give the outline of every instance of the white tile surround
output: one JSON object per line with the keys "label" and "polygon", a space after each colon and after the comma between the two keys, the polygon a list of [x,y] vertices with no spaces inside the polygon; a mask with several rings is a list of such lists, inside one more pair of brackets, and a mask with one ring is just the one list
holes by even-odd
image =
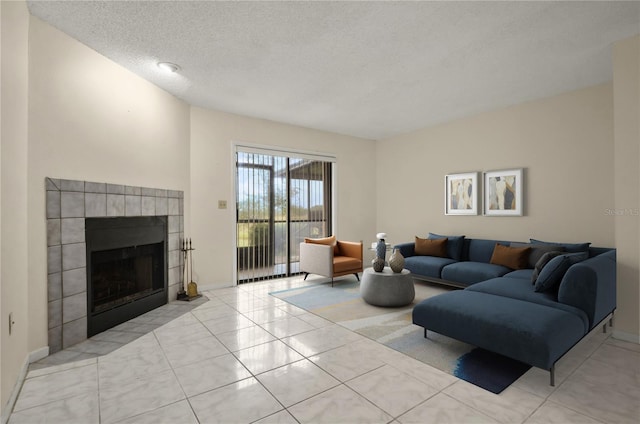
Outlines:
{"label": "white tile surround", "polygon": [[168,221],[168,300],[175,299],[181,279],[181,266],[180,241],[183,237],[184,227],[184,198],[182,191],[50,178],[46,178],[47,258],[48,280],[48,337],[50,353],[54,353],[87,339],[87,291],[85,225],[85,218],[149,216],[168,216]]}
{"label": "white tile surround", "polygon": [[[359,422],[404,424],[445,423],[636,423],[640,414],[640,346],[612,339],[598,327],[557,363],[556,387],[549,386],[548,372],[533,368],[499,395],[492,394],[331,322],[270,296],[268,292],[319,283],[322,279],[291,278],[203,292],[211,300],[188,307],[184,302],[173,302],[33,364],[30,369],[8,424],[47,422],[95,424],[120,423],[352,423]],[[115,340],[126,341],[128,335],[136,339],[114,351]]]}

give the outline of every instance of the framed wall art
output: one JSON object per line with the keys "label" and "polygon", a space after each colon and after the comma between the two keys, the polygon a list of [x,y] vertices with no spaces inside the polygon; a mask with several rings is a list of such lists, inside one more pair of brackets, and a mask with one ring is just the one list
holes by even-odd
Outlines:
{"label": "framed wall art", "polygon": [[478,172],[471,172],[469,173],[450,174],[445,176],[445,215],[478,215],[478,194],[479,190],[478,183]]}
{"label": "framed wall art", "polygon": [[484,215],[489,216],[523,216],[523,199],[524,191],[523,168],[515,169],[484,172]]}

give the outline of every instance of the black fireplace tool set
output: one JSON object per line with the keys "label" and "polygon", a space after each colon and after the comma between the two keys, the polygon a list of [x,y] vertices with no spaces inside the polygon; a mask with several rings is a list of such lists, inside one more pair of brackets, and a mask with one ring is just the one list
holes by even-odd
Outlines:
{"label": "black fireplace tool set", "polygon": [[[198,294],[197,285],[193,280],[192,270],[193,266],[192,252],[195,250],[192,246],[192,242],[190,238],[188,239],[183,239],[181,250],[183,253],[183,268],[182,272],[183,280],[182,286],[177,295],[178,300],[190,301],[198,298],[203,295]],[[184,282],[188,281],[186,293],[184,289]]]}

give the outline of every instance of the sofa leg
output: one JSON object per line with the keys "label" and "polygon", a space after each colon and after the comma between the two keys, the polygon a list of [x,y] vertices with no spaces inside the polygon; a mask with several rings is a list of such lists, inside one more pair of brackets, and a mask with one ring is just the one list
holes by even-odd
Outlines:
{"label": "sofa leg", "polygon": [[358,282],[360,281],[359,278],[359,277],[358,273],[354,273],[354,275],[355,275]]}
{"label": "sofa leg", "polygon": [[331,284],[333,288],[334,285],[334,281],[333,276],[331,279]]}
{"label": "sofa leg", "polygon": [[607,333],[607,324],[606,321],[603,325],[603,333]]}
{"label": "sofa leg", "polygon": [[302,281],[306,281],[307,276],[308,278],[309,273],[305,273],[304,280]]}
{"label": "sofa leg", "polygon": [[424,338],[427,339],[428,339],[427,333],[427,329],[425,327],[424,330]]}
{"label": "sofa leg", "polygon": [[612,313],[609,320],[609,326],[611,327],[613,326],[613,322],[614,314],[616,312],[612,312]]}
{"label": "sofa leg", "polygon": [[555,385],[555,364],[551,366],[550,373],[550,386],[554,387]]}

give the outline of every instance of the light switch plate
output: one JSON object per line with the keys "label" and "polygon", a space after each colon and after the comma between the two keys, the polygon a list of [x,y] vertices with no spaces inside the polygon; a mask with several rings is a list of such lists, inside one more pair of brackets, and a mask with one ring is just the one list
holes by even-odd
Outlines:
{"label": "light switch plate", "polygon": [[218,200],[218,208],[221,209],[226,209],[227,207],[227,201],[225,200]]}

